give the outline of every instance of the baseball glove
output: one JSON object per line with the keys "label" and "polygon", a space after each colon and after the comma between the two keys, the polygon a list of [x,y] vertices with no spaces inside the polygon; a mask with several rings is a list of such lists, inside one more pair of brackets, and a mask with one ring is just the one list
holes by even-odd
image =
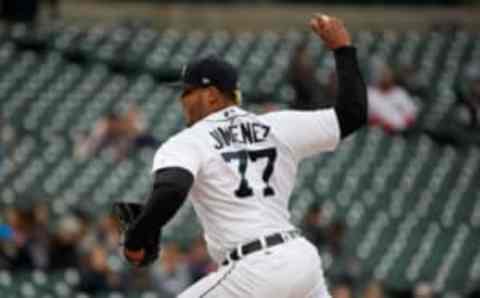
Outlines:
{"label": "baseball glove", "polygon": [[[127,202],[116,202],[113,206],[113,215],[119,223],[121,238],[124,242],[123,243],[127,242],[133,225],[138,217],[141,213],[144,207],[143,204]],[[141,262],[134,265],[141,267],[147,266],[155,262],[159,255],[160,247],[161,229],[157,229],[145,237],[145,241],[142,248],[144,249],[144,256]],[[133,264],[128,258],[127,259]]]}

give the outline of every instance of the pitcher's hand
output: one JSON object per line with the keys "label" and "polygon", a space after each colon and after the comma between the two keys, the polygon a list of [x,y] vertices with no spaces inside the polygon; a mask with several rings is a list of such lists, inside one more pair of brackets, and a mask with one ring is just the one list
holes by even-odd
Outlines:
{"label": "pitcher's hand", "polygon": [[141,249],[137,251],[130,250],[125,248],[124,250],[124,254],[127,260],[132,264],[136,266],[138,266],[144,262],[145,254],[145,250],[143,249]]}
{"label": "pitcher's hand", "polygon": [[343,47],[351,45],[351,38],[349,33],[343,23],[340,19],[323,14],[315,14],[310,21],[310,25],[312,29],[323,41],[328,48],[332,50]]}

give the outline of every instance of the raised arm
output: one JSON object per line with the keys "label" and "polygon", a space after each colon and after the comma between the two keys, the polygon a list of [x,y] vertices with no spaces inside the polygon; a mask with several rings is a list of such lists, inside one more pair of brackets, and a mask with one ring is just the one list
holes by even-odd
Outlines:
{"label": "raised arm", "polygon": [[358,66],[356,55],[356,50],[351,44],[351,39],[350,35],[341,21],[336,18],[321,14],[316,14],[310,21],[310,25],[312,29],[323,41],[327,47],[333,51],[335,57],[338,86],[338,94],[336,99],[335,110],[338,120],[342,139],[346,137],[363,126],[367,123],[367,92],[366,87]]}

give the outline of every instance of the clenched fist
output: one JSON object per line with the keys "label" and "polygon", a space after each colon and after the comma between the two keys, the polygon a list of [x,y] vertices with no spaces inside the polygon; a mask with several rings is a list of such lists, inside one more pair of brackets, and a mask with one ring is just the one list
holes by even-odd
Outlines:
{"label": "clenched fist", "polygon": [[136,251],[129,250],[124,248],[124,255],[129,262],[137,266],[138,266],[144,261],[145,257],[145,250],[143,249]]}
{"label": "clenched fist", "polygon": [[312,29],[324,42],[326,46],[332,50],[342,47],[351,45],[351,38],[349,33],[341,20],[324,14],[315,14],[313,18],[310,21],[310,25]]}

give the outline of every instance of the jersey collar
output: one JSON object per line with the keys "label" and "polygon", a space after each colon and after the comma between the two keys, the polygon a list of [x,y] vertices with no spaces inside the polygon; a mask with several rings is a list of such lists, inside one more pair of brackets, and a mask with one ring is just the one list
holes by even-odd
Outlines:
{"label": "jersey collar", "polygon": [[223,121],[235,118],[239,116],[243,116],[248,114],[249,113],[242,109],[237,106],[230,106],[228,107],[211,114],[204,119],[204,120],[209,121]]}

